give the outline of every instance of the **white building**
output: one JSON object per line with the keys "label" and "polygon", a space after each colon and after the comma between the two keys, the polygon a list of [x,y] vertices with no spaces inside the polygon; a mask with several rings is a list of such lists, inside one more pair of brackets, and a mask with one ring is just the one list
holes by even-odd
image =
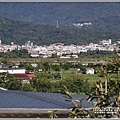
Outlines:
{"label": "white building", "polygon": [[104,40],[100,41],[100,44],[105,45],[111,45],[111,39],[107,40]]}
{"label": "white building", "polygon": [[86,74],[94,74],[94,69],[92,68],[86,68]]}
{"label": "white building", "polygon": [[26,73],[26,69],[24,68],[0,68],[0,73],[8,72],[10,74],[25,74]]}

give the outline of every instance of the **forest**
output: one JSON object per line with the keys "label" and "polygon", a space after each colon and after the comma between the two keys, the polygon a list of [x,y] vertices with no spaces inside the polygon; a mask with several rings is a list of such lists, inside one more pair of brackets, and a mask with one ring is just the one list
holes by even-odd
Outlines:
{"label": "forest", "polygon": [[108,29],[119,28],[119,19],[120,3],[118,2],[1,2],[0,5],[0,15],[4,17],[11,18],[17,20],[27,21],[37,23],[44,24],[55,25],[56,27],[56,22],[58,19],[59,23],[59,26],[71,26],[73,23],[92,22],[95,27],[98,28]]}
{"label": "forest", "polygon": [[[39,45],[49,45],[54,43],[61,42],[68,45],[71,44],[82,45],[89,44],[90,42],[94,43],[98,43],[100,40],[107,39],[112,39],[113,43],[120,39],[120,32],[119,34],[120,26],[120,22],[119,24],[120,19],[119,10],[120,12],[119,2],[113,2],[115,3],[109,2],[105,2],[101,3],[97,2],[77,2],[79,3],[73,2],[57,2],[50,2],[52,3],[46,2],[25,2],[23,3],[9,2],[1,3],[0,4],[0,37],[2,41],[3,44],[11,44],[9,43],[13,42],[16,44],[23,44],[27,41],[29,40],[33,42],[34,44]],[[86,23],[91,21],[91,25],[87,26],[80,27],[73,26],[73,23]],[[57,25],[57,20],[58,22],[58,28]]]}
{"label": "forest", "polygon": [[86,28],[82,28],[82,29],[74,27],[61,27],[57,28],[56,26],[51,25],[47,25],[35,23],[28,22],[24,21],[20,21],[2,17],[0,17],[0,37],[2,41],[2,44],[11,44],[11,42],[14,42],[16,44],[22,45],[29,40],[30,41],[34,43],[34,45],[49,45],[54,43],[61,42],[65,44],[66,45],[74,44],[79,45],[85,45],[91,43],[97,43],[102,40],[107,39],[112,39],[113,42],[115,42],[120,39],[120,35],[119,31],[115,31],[97,30],[93,30]]}

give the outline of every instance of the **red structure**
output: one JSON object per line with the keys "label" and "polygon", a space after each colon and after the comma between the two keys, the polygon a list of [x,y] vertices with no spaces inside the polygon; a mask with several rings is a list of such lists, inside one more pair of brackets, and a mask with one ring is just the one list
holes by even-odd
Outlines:
{"label": "red structure", "polygon": [[35,75],[32,73],[28,73],[30,74],[13,74],[13,76],[17,79],[30,79],[35,78]]}

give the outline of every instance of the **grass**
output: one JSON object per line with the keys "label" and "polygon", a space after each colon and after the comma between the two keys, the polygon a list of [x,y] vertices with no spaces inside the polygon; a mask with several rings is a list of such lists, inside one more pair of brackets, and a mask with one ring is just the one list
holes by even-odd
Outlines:
{"label": "grass", "polygon": [[85,58],[87,57],[80,58],[82,57],[78,58],[73,58],[67,59],[53,58],[4,58],[0,57],[0,61],[6,61],[14,63],[19,62],[47,62],[45,61],[50,62],[63,62],[61,63],[68,62],[73,62],[78,63],[76,62],[80,63],[84,63],[95,62],[95,63],[102,60],[104,61],[108,61],[112,58],[105,57],[97,58]]}
{"label": "grass", "polygon": [[[88,80],[90,82],[95,82],[100,81],[98,80],[104,81],[104,77],[100,77],[96,74],[80,74],[83,76],[84,80]],[[63,75],[63,79],[71,77],[72,75],[76,75],[76,73],[69,74],[68,72],[64,72]]]}
{"label": "grass", "polygon": [[[99,81],[99,80],[103,81],[106,79],[103,77],[99,77],[98,74],[82,74],[82,75],[84,79],[84,80],[88,80],[90,82],[94,82],[92,83]],[[76,75],[76,70],[78,69],[74,68],[70,68],[72,69],[66,70],[67,71],[62,70],[62,75],[63,79],[71,77],[72,75]],[[108,74],[108,78],[114,77],[117,75],[115,74]]]}
{"label": "grass", "polygon": [[86,79],[90,82],[94,82],[92,83],[99,81],[99,80],[104,81],[104,77],[99,77],[98,74],[85,74],[83,75],[85,79]]}
{"label": "grass", "polygon": [[[86,81],[87,78],[88,81],[93,82],[99,81],[101,79],[103,82],[104,78],[105,77],[100,77],[96,74],[81,74]],[[71,69],[64,71],[62,71],[62,73],[63,79],[71,77],[72,75],[76,75],[76,70],[78,69],[74,68],[71,68]]]}
{"label": "grass", "polygon": [[72,75],[76,75],[76,69],[75,68],[71,68],[71,69],[64,71],[66,70],[62,70],[62,73],[63,79],[71,77]]}

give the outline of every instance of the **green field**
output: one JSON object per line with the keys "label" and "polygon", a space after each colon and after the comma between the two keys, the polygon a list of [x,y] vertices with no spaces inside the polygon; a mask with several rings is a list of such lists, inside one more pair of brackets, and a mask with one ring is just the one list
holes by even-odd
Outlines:
{"label": "green field", "polygon": [[[81,74],[79,75],[83,76],[84,79],[90,81],[91,82],[95,82],[100,80],[100,78],[103,82],[104,78],[105,77],[99,77],[98,74]],[[72,75],[76,75],[76,71],[74,70],[67,70],[69,71],[64,71],[62,75],[63,75],[63,79],[71,77]]]}
{"label": "green field", "polygon": [[[81,74],[79,75],[83,76],[84,80],[88,80],[90,82],[96,82],[100,80],[103,81],[105,80],[104,77],[99,77],[98,74]],[[62,75],[63,79],[68,78],[74,75],[76,75],[76,71],[77,69],[72,68],[66,71],[62,71]],[[108,74],[108,78],[110,78],[114,76],[115,78],[116,74]]]}

